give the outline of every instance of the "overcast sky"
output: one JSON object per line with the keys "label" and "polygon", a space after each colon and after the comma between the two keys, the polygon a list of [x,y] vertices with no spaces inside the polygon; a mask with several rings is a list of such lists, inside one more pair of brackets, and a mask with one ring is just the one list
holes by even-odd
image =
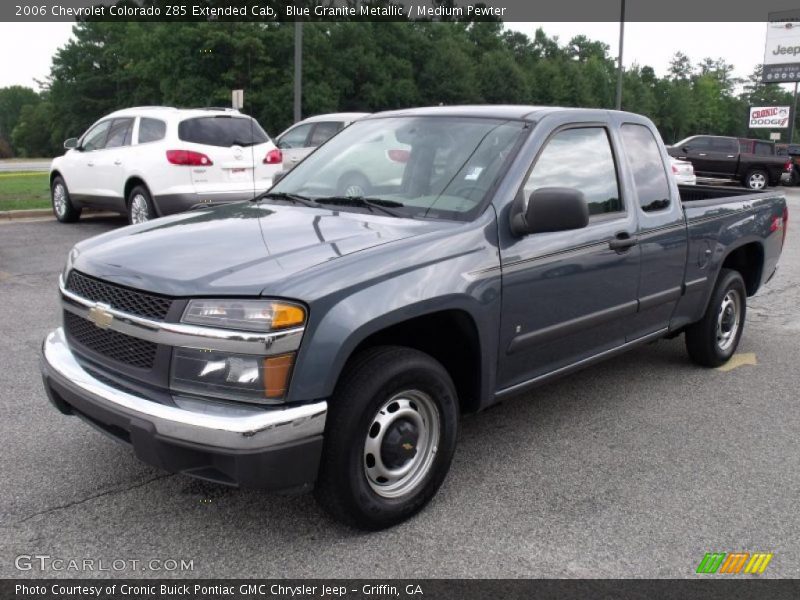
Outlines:
{"label": "overcast sky", "polygon": [[[746,78],[763,58],[766,28],[766,23],[625,23],[624,62],[626,67],[634,63],[652,66],[660,77],[665,74],[671,57],[679,50],[687,54],[695,64],[705,57],[723,58],[735,67],[735,76]],[[0,23],[0,56],[4,57],[0,77],[0,87],[17,84],[37,88],[36,81],[48,77],[52,55],[71,38],[72,23]],[[591,39],[605,41],[610,47],[610,56],[617,56],[619,23],[594,23],[570,22],[566,23],[508,23],[507,26],[532,36],[537,27],[542,27],[548,35],[557,35],[562,45],[576,35],[583,34]]]}

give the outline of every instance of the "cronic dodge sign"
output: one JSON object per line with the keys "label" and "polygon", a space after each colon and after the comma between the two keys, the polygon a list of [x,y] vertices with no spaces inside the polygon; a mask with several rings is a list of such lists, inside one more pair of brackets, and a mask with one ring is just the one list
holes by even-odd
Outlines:
{"label": "cronic dodge sign", "polygon": [[790,106],[772,106],[770,107],[750,107],[749,112],[749,128],[784,128],[788,127],[790,114]]}

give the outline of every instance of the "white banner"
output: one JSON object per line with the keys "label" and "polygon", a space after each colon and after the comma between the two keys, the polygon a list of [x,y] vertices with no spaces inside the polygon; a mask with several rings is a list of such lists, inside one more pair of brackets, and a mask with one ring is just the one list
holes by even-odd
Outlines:
{"label": "white banner", "polygon": [[750,107],[749,114],[749,128],[767,128],[772,129],[788,127],[790,115],[790,106],[773,106],[771,107]]}

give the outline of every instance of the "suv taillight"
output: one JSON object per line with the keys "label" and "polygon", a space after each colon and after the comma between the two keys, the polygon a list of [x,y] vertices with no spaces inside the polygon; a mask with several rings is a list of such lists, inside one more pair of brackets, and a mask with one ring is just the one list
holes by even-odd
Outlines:
{"label": "suv taillight", "polygon": [[268,152],[263,160],[263,164],[281,164],[283,160],[282,153],[280,149],[273,149]]}
{"label": "suv taillight", "polygon": [[214,164],[209,157],[202,153],[186,150],[168,150],[166,153],[166,157],[170,164],[188,166],[209,166]]}
{"label": "suv taillight", "polygon": [[672,167],[672,172],[676,174],[680,172],[679,171],[677,167],[673,164]]}
{"label": "suv taillight", "polygon": [[386,151],[386,153],[388,159],[394,162],[401,163],[407,163],[410,157],[410,151],[403,149],[390,149]]}
{"label": "suv taillight", "polygon": [[791,159],[788,159],[784,165],[784,170],[787,171],[791,171],[792,169],[793,164]]}

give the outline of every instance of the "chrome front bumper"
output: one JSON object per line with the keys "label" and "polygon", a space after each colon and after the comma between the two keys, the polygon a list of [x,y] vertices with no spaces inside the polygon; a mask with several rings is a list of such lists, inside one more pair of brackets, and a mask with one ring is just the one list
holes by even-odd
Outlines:
{"label": "chrome front bumper", "polygon": [[324,430],[328,403],[324,401],[285,408],[265,408],[248,405],[239,406],[217,402],[207,402],[197,399],[175,398],[176,406],[165,405],[113,386],[92,375],[79,364],[69,347],[62,328],[58,328],[46,337],[42,351],[42,366],[46,387],[50,378],[86,403],[143,425],[160,439],[201,446],[212,450],[255,452],[321,437]]}

